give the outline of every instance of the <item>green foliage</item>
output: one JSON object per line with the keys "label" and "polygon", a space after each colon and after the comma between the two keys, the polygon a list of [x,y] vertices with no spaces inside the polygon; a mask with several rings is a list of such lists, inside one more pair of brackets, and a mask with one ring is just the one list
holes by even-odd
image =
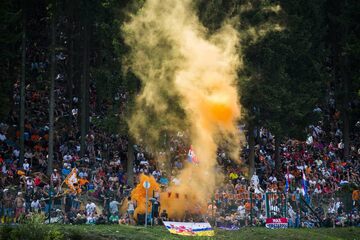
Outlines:
{"label": "green foliage", "polygon": [[1,236],[5,235],[7,237],[4,239],[16,240],[20,239],[25,240],[61,240],[65,239],[63,233],[57,229],[49,229],[44,225],[45,219],[44,215],[38,214],[33,214],[30,218],[26,219],[24,223],[11,227],[7,226],[3,228],[2,227]]}
{"label": "green foliage", "polygon": [[[188,237],[172,234],[170,234],[166,228],[162,226],[150,227],[147,228],[141,227],[118,225],[48,225],[43,226],[46,231],[52,231],[49,229],[54,229],[65,234],[65,238],[59,238],[62,239],[91,240],[100,240],[111,239],[115,240],[134,239],[142,240],[143,239],[153,240],[164,239],[188,239]],[[259,240],[270,239],[285,240],[289,239],[298,240],[309,239],[316,240],[347,239],[357,239],[360,233],[360,229],[355,227],[341,228],[323,228],[309,229],[305,228],[295,229],[285,229],[274,231],[272,231],[263,227],[252,227],[234,231],[229,231],[217,229],[215,231],[215,236],[210,239],[248,239]],[[204,237],[193,237],[190,239],[204,239]],[[0,235],[0,239],[11,239],[9,238],[4,238],[4,235]],[[0,227],[1,231],[5,227]],[[38,240],[41,240],[45,238],[38,238]]]}
{"label": "green foliage", "polygon": [[[324,80],[325,74],[323,65],[324,49],[321,37],[325,34],[321,24],[324,20],[318,15],[323,3],[319,0],[316,5],[307,1],[300,1],[296,4],[289,4],[285,1],[279,1],[282,10],[281,14],[286,17],[287,24],[282,31],[271,31],[255,41],[247,41],[247,45],[243,46],[244,56],[244,68],[240,75],[240,87],[241,101],[247,110],[251,120],[270,129],[274,134],[298,138],[305,138],[305,127],[316,120],[317,115],[312,112],[315,105],[321,102],[324,96],[325,88]],[[251,14],[249,24],[258,24],[258,20],[254,21],[255,15]]]}
{"label": "green foliage", "polygon": [[44,239],[47,240],[65,240],[64,235],[60,230],[56,229],[50,229],[52,230],[48,231]]}
{"label": "green foliage", "polygon": [[106,117],[101,119],[97,118],[93,119],[92,123],[99,128],[108,133],[118,133],[122,135],[126,135],[128,130],[128,128],[125,116],[122,116],[116,113],[110,112]]}
{"label": "green foliage", "polygon": [[11,234],[13,230],[13,227],[9,226],[11,225],[5,224],[1,226],[0,227],[0,239],[11,239],[10,236],[11,238]]}

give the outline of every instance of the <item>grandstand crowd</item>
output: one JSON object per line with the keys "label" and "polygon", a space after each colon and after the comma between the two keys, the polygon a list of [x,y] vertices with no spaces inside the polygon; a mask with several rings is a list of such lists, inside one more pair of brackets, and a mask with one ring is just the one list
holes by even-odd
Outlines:
{"label": "grandstand crowd", "polygon": [[[134,149],[134,179],[136,184],[138,174],[152,174],[164,188],[177,181],[176,174],[184,165],[189,147],[185,144],[184,135],[180,133],[170,137],[165,151],[155,155],[171,159],[171,171],[163,171],[154,161],[154,153],[146,151],[146,147],[139,144],[129,146],[128,137],[104,131],[95,124],[96,119],[104,119],[110,106],[107,102],[98,104],[96,87],[93,83],[89,85],[90,125],[85,141],[87,150],[81,158],[80,147],[79,95],[75,95],[70,99],[65,95],[64,76],[60,73],[56,76],[55,97],[56,101],[55,118],[54,169],[50,177],[46,176],[48,152],[49,123],[48,119],[49,99],[49,90],[46,85],[49,68],[47,59],[42,49],[34,45],[28,49],[30,74],[26,90],[25,147],[24,162],[20,164],[19,133],[19,108],[20,96],[19,81],[13,84],[13,107],[7,121],[0,124],[0,165],[1,169],[0,194],[1,223],[15,223],[36,213],[50,214],[49,221],[55,221],[61,218],[64,223],[107,223],[136,224],[132,215],[137,204],[129,199],[132,188],[128,183],[127,166],[129,147]],[[220,227],[234,228],[252,225],[264,225],[269,214],[275,217],[288,216],[289,225],[295,227],[312,227],[319,226],[321,221],[323,226],[359,226],[360,222],[359,208],[360,164],[360,121],[350,135],[350,158],[344,158],[344,145],[339,112],[330,89],[327,106],[314,106],[314,114],[320,115],[322,120],[308,128],[308,138],[305,142],[289,139],[280,144],[281,169],[275,169],[275,145],[274,136],[264,128],[257,128],[254,133],[256,141],[255,150],[255,172],[253,176],[247,176],[242,167],[237,166],[221,148],[218,153],[218,161],[225,176],[224,185],[215,192],[213,199],[209,199],[208,211],[205,218]],[[81,192],[68,191],[63,180],[76,167]],[[114,99],[121,115],[126,107],[129,93],[120,88]],[[166,209],[162,209],[157,199],[152,199],[154,215],[163,220],[168,219]],[[248,161],[250,147],[245,144],[242,154],[244,162]],[[66,56],[58,53],[57,62],[66,61]],[[124,199],[128,200],[124,211],[119,211]],[[276,198],[266,198],[272,194],[279,194]],[[303,184],[303,176],[305,176],[306,193]],[[282,200],[281,193],[286,196],[287,201]]]}

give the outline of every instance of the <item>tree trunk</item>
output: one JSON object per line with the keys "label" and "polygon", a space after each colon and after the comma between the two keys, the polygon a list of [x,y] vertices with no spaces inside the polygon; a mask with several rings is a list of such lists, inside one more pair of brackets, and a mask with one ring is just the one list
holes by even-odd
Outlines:
{"label": "tree trunk", "polygon": [[49,138],[48,155],[48,159],[47,174],[50,176],[53,170],[54,150],[54,118],[55,98],[54,94],[55,84],[55,72],[56,68],[55,51],[55,47],[56,35],[55,31],[56,11],[56,3],[54,3],[52,16],[51,21],[51,59],[50,80],[50,96],[49,117]]}
{"label": "tree trunk", "polygon": [[134,174],[133,170],[134,166],[134,161],[135,157],[134,153],[134,149],[133,147],[134,143],[131,137],[129,137],[128,145],[127,160],[127,184],[132,187],[134,186]]}
{"label": "tree trunk", "polygon": [[[69,5],[70,9],[69,25],[69,29],[68,31],[70,44],[69,55],[69,60],[68,65],[69,63],[68,69],[67,88],[67,94],[72,104],[73,93],[73,89],[74,71],[74,33],[75,35],[74,26],[74,14],[73,3],[72,1]],[[70,105],[73,106],[73,104]]]}
{"label": "tree trunk", "polygon": [[349,114],[347,109],[345,110],[344,108],[343,115],[344,127],[343,131],[344,145],[344,160],[348,160],[349,159],[350,151],[350,123]]}
{"label": "tree trunk", "polygon": [[275,172],[279,173],[280,171],[281,173],[281,166],[280,151],[280,147],[281,137],[278,135],[276,135],[275,138]]}
{"label": "tree trunk", "polygon": [[[349,93],[349,84],[350,86],[348,71],[349,73],[348,64],[348,57],[346,53],[343,53],[347,50],[345,50],[348,32],[348,26],[347,24],[343,24],[343,29],[344,33],[343,34],[342,45],[340,61],[341,61],[340,65],[341,69],[340,71],[341,76],[341,80],[343,84],[344,97],[343,102],[343,109],[342,113],[343,119],[343,126],[344,154],[344,158],[346,161],[349,157],[350,147],[350,127],[349,104],[350,100]],[[344,4],[343,15],[347,10],[347,1],[345,0],[343,4]]]}
{"label": "tree trunk", "polygon": [[19,122],[20,130],[20,165],[22,165],[24,161],[24,133],[25,127],[24,129],[25,117],[25,83],[26,61],[26,2],[28,1],[23,1],[23,20],[22,41],[22,53],[21,68],[21,72],[20,93],[20,124]]}
{"label": "tree trunk", "polygon": [[255,143],[254,128],[253,124],[250,124],[249,127],[248,131],[249,147],[249,177],[251,178],[255,170]]}
{"label": "tree trunk", "polygon": [[85,153],[85,138],[87,133],[88,119],[89,117],[87,108],[89,107],[88,96],[89,89],[88,88],[88,83],[89,79],[88,72],[88,60],[89,62],[88,55],[88,22],[89,21],[85,20],[83,32],[84,39],[83,60],[83,72],[81,82],[81,114],[80,118],[81,118],[80,122],[81,126],[80,125],[81,131],[80,153],[82,157]]}
{"label": "tree trunk", "polygon": [[83,64],[86,64],[86,69],[85,67],[86,73],[85,71],[86,82],[85,80],[86,88],[86,109],[85,107],[86,114],[85,125],[86,132],[88,132],[90,127],[89,117],[90,115],[90,93],[89,95],[90,89],[90,82],[89,75],[90,69],[89,64],[90,60],[91,38],[92,25],[87,22],[87,30],[86,37],[87,35],[86,52],[87,61]]}
{"label": "tree trunk", "polygon": [[[73,88],[74,70],[74,41],[73,37],[70,37],[70,42],[69,59],[69,64],[67,84],[67,94],[71,102],[72,103],[73,93]],[[71,103],[71,105],[72,107],[73,105]],[[71,33],[70,33],[71,35],[73,34]]]}

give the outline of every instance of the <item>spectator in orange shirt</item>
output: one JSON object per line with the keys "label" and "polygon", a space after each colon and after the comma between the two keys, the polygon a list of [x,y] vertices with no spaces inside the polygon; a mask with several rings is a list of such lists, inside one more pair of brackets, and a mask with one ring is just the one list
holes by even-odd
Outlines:
{"label": "spectator in orange shirt", "polygon": [[357,206],[359,205],[360,195],[360,190],[358,189],[354,190],[353,190],[352,194],[353,206]]}

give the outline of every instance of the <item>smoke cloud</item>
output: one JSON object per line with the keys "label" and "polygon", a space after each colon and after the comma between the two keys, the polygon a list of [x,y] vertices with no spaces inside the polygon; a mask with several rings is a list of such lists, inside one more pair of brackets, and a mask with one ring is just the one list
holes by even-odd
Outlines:
{"label": "smoke cloud", "polygon": [[[153,191],[159,191],[160,189],[159,185],[156,181],[153,176],[140,175],[139,182],[139,183],[132,192],[131,194],[131,198],[135,200],[137,205],[136,210],[135,208],[134,216],[137,216],[138,213],[143,214],[141,213],[145,213],[146,209],[146,190],[143,186],[144,182],[147,181],[150,183],[150,187],[148,190],[148,197],[151,198],[153,194]],[[151,211],[150,204],[148,204],[148,212],[150,213]]]}
{"label": "smoke cloud", "polygon": [[130,131],[138,140],[142,139],[143,143],[156,149],[162,140],[164,132],[171,132],[184,131],[188,132],[191,143],[199,161],[199,165],[187,164],[178,177],[181,184],[170,186],[171,194],[161,196],[162,208],[166,208],[170,216],[179,217],[187,210],[194,209],[194,206],[206,206],[207,201],[214,191],[219,173],[215,172],[217,148],[219,144],[226,141],[235,160],[239,159],[238,147],[240,143],[236,123],[240,116],[240,108],[236,85],[237,73],[240,63],[237,45],[239,40],[237,31],[229,24],[225,24],[216,33],[210,34],[204,26],[198,21],[192,0],[147,0],[142,7],[123,27],[125,41],[131,50],[128,56],[129,68],[141,79],[143,88],[137,99],[135,112],[129,121]]}

